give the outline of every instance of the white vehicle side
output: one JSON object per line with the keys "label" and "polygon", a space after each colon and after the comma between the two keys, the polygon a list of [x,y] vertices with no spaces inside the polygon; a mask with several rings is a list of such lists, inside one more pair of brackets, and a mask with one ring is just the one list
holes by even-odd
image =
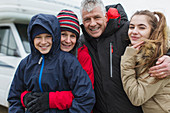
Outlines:
{"label": "white vehicle side", "polygon": [[8,105],[7,102],[8,91],[16,69],[21,59],[25,57],[28,53],[27,54],[24,48],[17,30],[14,24],[9,22],[10,23],[0,23],[0,104],[6,106]]}

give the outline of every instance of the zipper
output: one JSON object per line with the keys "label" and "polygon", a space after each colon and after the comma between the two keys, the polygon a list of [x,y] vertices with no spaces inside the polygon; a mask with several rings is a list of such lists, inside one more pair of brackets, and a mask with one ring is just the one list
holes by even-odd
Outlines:
{"label": "zipper", "polygon": [[42,93],[43,91],[41,83],[42,76],[44,65],[44,56],[43,54],[39,60],[38,64],[41,64],[42,61],[42,63],[40,72],[39,77],[39,86]]}
{"label": "zipper", "polygon": [[41,63],[43,59],[43,57],[40,57],[38,64],[42,64]]}
{"label": "zipper", "polygon": [[112,57],[113,49],[113,45],[114,44],[110,43],[110,77],[112,77]]}

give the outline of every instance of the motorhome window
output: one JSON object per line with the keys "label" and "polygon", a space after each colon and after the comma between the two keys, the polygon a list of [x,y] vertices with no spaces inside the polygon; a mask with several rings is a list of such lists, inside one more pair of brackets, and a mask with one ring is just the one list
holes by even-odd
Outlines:
{"label": "motorhome window", "polygon": [[27,30],[28,24],[15,24],[21,38],[24,48],[27,53],[30,53],[31,51],[29,43],[27,34]]}
{"label": "motorhome window", "polygon": [[18,49],[17,48],[16,41],[15,43],[14,37],[10,28],[11,27],[5,26],[4,27],[0,27],[0,53],[2,53],[9,56],[19,56],[17,55],[16,54]]}

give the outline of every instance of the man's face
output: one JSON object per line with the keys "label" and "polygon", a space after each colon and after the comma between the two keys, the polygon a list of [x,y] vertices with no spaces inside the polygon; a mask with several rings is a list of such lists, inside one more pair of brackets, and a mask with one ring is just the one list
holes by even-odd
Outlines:
{"label": "man's face", "polygon": [[87,33],[92,36],[92,37],[97,38],[103,33],[106,27],[107,23],[107,17],[105,16],[104,15],[100,7],[101,6],[99,6],[95,7],[92,11],[89,12],[85,10],[82,11],[82,14],[83,24]]}

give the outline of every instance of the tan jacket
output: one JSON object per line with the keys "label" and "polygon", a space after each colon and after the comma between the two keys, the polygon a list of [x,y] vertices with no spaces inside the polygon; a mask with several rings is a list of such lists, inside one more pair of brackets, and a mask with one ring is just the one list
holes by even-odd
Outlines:
{"label": "tan jacket", "polygon": [[142,68],[138,68],[134,69],[129,67],[134,67],[139,58],[143,58],[141,54],[134,55],[136,54],[136,50],[135,49],[131,47],[127,47],[125,52],[121,59],[121,76],[124,89],[132,104],[136,106],[138,106],[142,105],[143,112],[146,113],[170,113],[170,78],[163,79],[158,81],[153,77],[150,77],[148,73],[146,72],[143,74],[139,76],[138,76],[140,71],[141,73],[144,69],[144,67]]}

